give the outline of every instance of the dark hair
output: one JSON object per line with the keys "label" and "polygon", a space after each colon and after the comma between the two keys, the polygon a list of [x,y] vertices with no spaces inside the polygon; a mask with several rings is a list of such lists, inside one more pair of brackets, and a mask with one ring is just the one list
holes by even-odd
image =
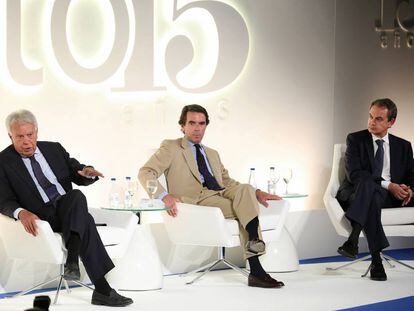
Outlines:
{"label": "dark hair", "polygon": [[378,99],[372,102],[370,108],[375,105],[375,106],[385,108],[389,109],[388,110],[388,121],[391,121],[392,119],[396,119],[397,115],[397,107],[395,103],[390,99],[389,98],[386,98],[382,99]]}
{"label": "dark hair", "polygon": [[178,122],[182,126],[186,124],[187,118],[187,112],[195,112],[202,113],[205,115],[206,121],[206,125],[210,124],[209,123],[209,116],[206,109],[203,107],[199,105],[195,104],[191,105],[187,105],[183,107],[180,118]]}

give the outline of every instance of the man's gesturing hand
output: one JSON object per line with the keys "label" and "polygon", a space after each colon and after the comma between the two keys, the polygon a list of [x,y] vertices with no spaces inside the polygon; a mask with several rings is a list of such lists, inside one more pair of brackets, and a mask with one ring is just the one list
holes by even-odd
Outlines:
{"label": "man's gesturing hand", "polygon": [[178,202],[182,202],[177,198],[176,198],[169,194],[167,194],[162,200],[164,203],[166,207],[170,208],[167,212],[170,216],[175,217],[176,217],[178,212],[176,204]]}
{"label": "man's gesturing hand", "polygon": [[19,212],[18,217],[20,220],[26,231],[34,236],[38,235],[37,234],[37,229],[36,220],[40,219],[38,217],[38,216],[26,210],[23,210]]}
{"label": "man's gesturing hand", "polygon": [[98,171],[96,170],[91,166],[85,166],[83,169],[78,171],[78,174],[84,177],[104,177],[104,175]]}

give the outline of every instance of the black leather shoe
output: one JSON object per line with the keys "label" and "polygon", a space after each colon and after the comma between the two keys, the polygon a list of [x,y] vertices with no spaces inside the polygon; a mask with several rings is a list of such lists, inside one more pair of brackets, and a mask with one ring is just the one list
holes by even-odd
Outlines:
{"label": "black leather shoe", "polygon": [[93,292],[91,302],[94,305],[100,305],[116,307],[123,307],[129,305],[133,303],[133,301],[131,298],[125,297],[119,294],[113,289],[112,288],[109,296],[104,295],[100,293],[95,290]]}
{"label": "black leather shoe", "polygon": [[337,252],[343,256],[353,259],[356,259],[358,254],[358,246],[353,244],[348,241],[346,241],[343,245],[338,248]]}
{"label": "black leather shoe", "polygon": [[387,276],[385,272],[385,270],[381,262],[377,262],[375,263],[371,263],[370,272],[370,278],[371,280],[380,281],[385,281],[387,280]]}
{"label": "black leather shoe", "polygon": [[76,263],[66,263],[64,267],[64,273],[63,277],[68,281],[74,281],[72,280],[79,281],[80,279],[80,274],[79,265]]}
{"label": "black leather shoe", "polygon": [[252,275],[253,274],[249,274],[248,281],[248,286],[252,287],[271,288],[280,288],[284,286],[284,283],[275,279],[274,279],[268,274],[267,274],[262,278],[257,277]]}

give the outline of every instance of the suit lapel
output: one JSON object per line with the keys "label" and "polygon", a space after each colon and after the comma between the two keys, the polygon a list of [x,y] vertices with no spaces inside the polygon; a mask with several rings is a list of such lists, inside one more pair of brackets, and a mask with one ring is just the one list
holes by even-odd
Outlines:
{"label": "suit lapel", "polygon": [[367,151],[370,164],[371,168],[371,172],[373,172],[374,168],[374,148],[372,139],[372,135],[367,131],[367,133],[366,138],[364,143]]}
{"label": "suit lapel", "polygon": [[211,149],[207,147],[203,146],[206,153],[209,164],[215,178],[219,184],[223,184],[222,183],[220,168],[220,164],[216,159],[213,154]]}
{"label": "suit lapel", "polygon": [[183,151],[183,155],[190,170],[196,179],[201,183],[202,183],[199,171],[198,170],[197,164],[194,157],[193,153],[188,142],[185,138],[183,138],[181,144],[182,148],[184,149]]}
{"label": "suit lapel", "polygon": [[390,164],[390,169],[391,181],[393,176],[396,176],[396,172],[395,171],[398,165],[396,162],[395,164],[395,162],[397,158],[395,153],[397,152],[397,147],[394,138],[390,133],[388,137],[389,138],[389,142]]}
{"label": "suit lapel", "polygon": [[41,200],[43,201],[37,188],[30,174],[21,157],[18,153],[13,150],[11,154],[10,155],[11,161],[10,165],[14,170],[27,185],[28,189]]}

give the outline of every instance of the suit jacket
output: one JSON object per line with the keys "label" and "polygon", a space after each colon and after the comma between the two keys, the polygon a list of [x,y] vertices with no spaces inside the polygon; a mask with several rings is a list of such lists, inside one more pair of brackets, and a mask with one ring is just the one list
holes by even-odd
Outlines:
{"label": "suit jacket", "polygon": [[[21,207],[35,214],[42,219],[46,219],[53,211],[51,204],[45,204],[40,194],[21,157],[15,150],[12,144],[0,153],[0,212],[3,214],[13,218],[13,214],[16,209]],[[37,146],[41,151],[57,179],[66,192],[72,190],[72,181],[78,185],[87,185],[95,182],[98,178],[86,178],[79,175],[77,171],[82,170],[85,165],[81,164],[75,159],[71,158],[64,148],[59,143],[53,142],[38,142]]]}
{"label": "suit jacket", "polygon": [[[139,172],[139,179],[144,188],[148,179],[157,179],[160,175],[165,174],[168,191],[159,183],[155,196],[159,195],[165,191],[187,203],[195,203],[208,196],[214,195],[220,192],[211,190],[204,192],[196,160],[187,139],[183,138],[172,140],[164,140],[159,148],[144,165]],[[230,178],[228,172],[224,167],[220,159],[218,152],[203,145],[208,160],[214,176],[221,187],[227,188],[240,183]]]}
{"label": "suit jacket", "polygon": [[[347,202],[355,191],[358,184],[363,178],[371,178],[374,180],[373,174],[374,164],[374,150],[372,136],[367,129],[347,135],[347,147],[345,157],[346,177],[339,189],[337,197],[340,202]],[[389,133],[390,157],[390,168],[391,182],[399,184],[403,183],[414,189],[414,164],[412,147],[410,142],[395,136]]]}

